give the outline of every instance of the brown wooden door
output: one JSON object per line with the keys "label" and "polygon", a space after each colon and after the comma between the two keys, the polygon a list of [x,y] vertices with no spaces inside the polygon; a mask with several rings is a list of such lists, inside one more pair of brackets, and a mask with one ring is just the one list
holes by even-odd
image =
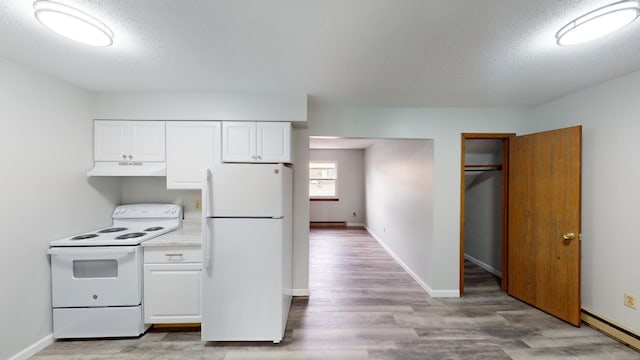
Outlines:
{"label": "brown wooden door", "polygon": [[580,326],[580,238],[581,172],[581,127],[574,127],[515,137],[510,140],[509,157],[509,178],[508,247],[508,294],[517,298],[576,326]]}

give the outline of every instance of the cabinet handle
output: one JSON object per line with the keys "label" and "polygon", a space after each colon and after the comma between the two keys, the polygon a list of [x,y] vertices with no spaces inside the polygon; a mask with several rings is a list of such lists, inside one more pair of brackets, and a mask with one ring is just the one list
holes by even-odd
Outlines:
{"label": "cabinet handle", "polygon": [[127,157],[127,155],[123,154],[122,157],[124,159],[128,158]]}
{"label": "cabinet handle", "polygon": [[133,155],[128,155],[129,160],[130,159],[133,159]]}
{"label": "cabinet handle", "polygon": [[262,158],[259,154],[257,157],[258,160],[261,160]]}
{"label": "cabinet handle", "polygon": [[258,158],[254,155],[253,154],[252,159],[256,160]]}
{"label": "cabinet handle", "polygon": [[168,257],[168,260],[173,261],[182,261],[183,259],[183,254],[181,253],[168,253],[170,254],[165,254],[166,257]]}

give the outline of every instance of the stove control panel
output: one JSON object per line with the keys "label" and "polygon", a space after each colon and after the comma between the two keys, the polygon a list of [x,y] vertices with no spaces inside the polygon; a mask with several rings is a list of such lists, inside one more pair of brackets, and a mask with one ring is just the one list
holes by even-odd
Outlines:
{"label": "stove control panel", "polygon": [[117,219],[153,218],[182,218],[182,207],[174,204],[163,204],[151,203],[149,204],[135,204],[119,205],[113,210],[112,218]]}

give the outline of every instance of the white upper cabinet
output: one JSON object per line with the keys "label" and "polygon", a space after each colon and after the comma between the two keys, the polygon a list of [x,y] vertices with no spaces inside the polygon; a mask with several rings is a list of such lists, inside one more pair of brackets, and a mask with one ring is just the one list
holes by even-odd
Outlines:
{"label": "white upper cabinet", "polygon": [[291,124],[284,122],[259,122],[256,127],[257,131],[256,150],[258,162],[276,163],[284,163],[291,162],[290,148],[291,144]]}
{"label": "white upper cabinet", "polygon": [[291,122],[222,122],[222,162],[280,163],[286,163],[291,162]]}
{"label": "white upper cabinet", "polygon": [[94,161],[129,161],[152,162],[161,162],[165,161],[165,121],[122,121],[96,120],[94,123]]}
{"label": "white upper cabinet", "polygon": [[222,143],[223,147],[222,154],[222,162],[256,162],[256,122],[222,122]]}
{"label": "white upper cabinet", "polygon": [[221,163],[221,123],[209,121],[167,121],[166,126],[166,143],[167,189],[200,189],[202,185],[203,169],[213,163]]}

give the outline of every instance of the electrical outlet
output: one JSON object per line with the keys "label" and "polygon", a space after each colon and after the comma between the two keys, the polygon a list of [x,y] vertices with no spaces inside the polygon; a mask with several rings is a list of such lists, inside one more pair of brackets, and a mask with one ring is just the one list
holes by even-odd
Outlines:
{"label": "electrical outlet", "polygon": [[195,203],[195,208],[196,210],[200,210],[201,208],[201,202],[200,200],[196,200]]}
{"label": "electrical outlet", "polygon": [[630,308],[638,310],[637,309],[637,297],[631,294],[625,293],[624,296],[624,305]]}
{"label": "electrical outlet", "polygon": [[357,212],[354,211],[352,214],[353,218],[357,218]]}

